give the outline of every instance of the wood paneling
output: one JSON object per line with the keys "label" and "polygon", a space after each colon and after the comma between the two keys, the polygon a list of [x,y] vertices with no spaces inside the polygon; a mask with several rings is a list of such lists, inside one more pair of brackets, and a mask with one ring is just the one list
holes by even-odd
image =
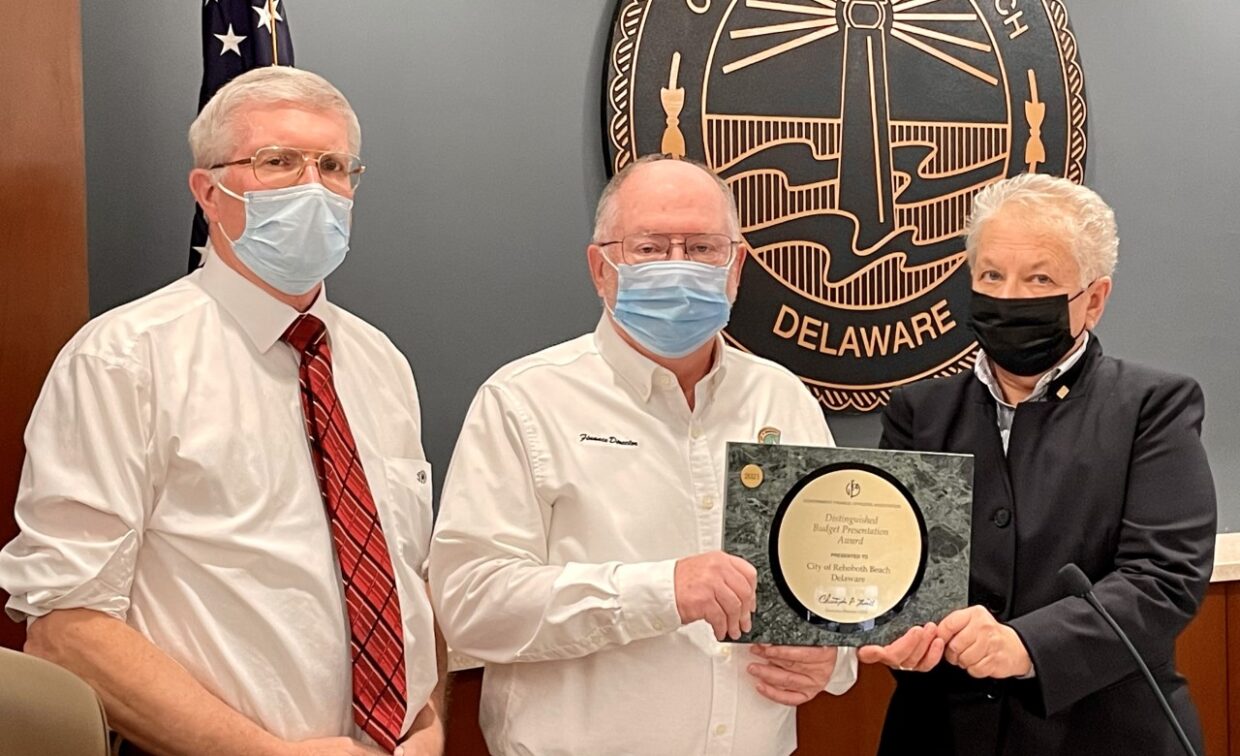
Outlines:
{"label": "wood paneling", "polygon": [[482,669],[471,669],[451,674],[448,696],[448,712],[445,755],[456,754],[463,756],[485,756],[488,752],[477,721],[477,714],[483,673]]}
{"label": "wood paneling", "polygon": [[889,698],[894,688],[892,676],[885,667],[860,665],[857,683],[843,696],[821,695],[798,709],[798,756],[851,756],[855,754],[873,755],[876,751]]}
{"label": "wood paneling", "polygon": [[1240,756],[1240,582],[1226,583],[1226,595],[1227,615],[1226,634],[1221,641],[1227,650],[1226,666],[1228,682],[1228,694],[1229,751],[1218,751],[1218,753],[1227,753],[1231,756]]}
{"label": "wood paneling", "polygon": [[[8,542],[16,532],[11,508],[24,454],[21,435],[47,370],[59,349],[88,316],[85,221],[85,180],[79,0],[44,0],[40,2],[5,3],[4,41],[0,46],[0,144],[5,145],[0,167],[0,542]],[[0,644],[18,648],[24,635],[21,626],[0,618]]]}
{"label": "wood paneling", "polygon": [[[1191,692],[1200,712],[1209,756],[1240,756],[1240,582],[1212,584],[1198,616],[1178,641],[1178,665],[1189,681]],[[888,699],[894,686],[890,674],[884,669],[862,666],[857,684],[843,697],[822,695],[798,710],[798,756],[871,756],[875,751]],[[453,692],[449,707],[448,756],[481,756],[487,753],[476,720],[481,670],[469,670],[453,675]]]}
{"label": "wood paneling", "polygon": [[1227,588],[1229,583],[1212,584],[1198,615],[1180,637],[1177,644],[1177,667],[1190,683],[1190,690],[1201,718],[1207,754],[1223,756],[1229,752],[1228,716],[1227,623],[1228,619]]}

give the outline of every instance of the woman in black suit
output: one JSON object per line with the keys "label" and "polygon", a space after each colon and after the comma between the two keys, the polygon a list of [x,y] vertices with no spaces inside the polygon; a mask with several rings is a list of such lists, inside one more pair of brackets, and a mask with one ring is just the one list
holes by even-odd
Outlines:
{"label": "woman in black suit", "polygon": [[974,372],[921,382],[895,392],[882,417],[884,448],[974,454],[975,468],[969,607],[909,633],[889,646],[862,648],[860,659],[893,666],[897,685],[887,713],[880,755],[947,754],[1002,756],[1177,754],[1182,751],[1152,694],[1120,642],[1083,598],[1069,597],[1057,571],[1075,562],[1095,584],[1096,596],[1129,634],[1200,752],[1200,728],[1194,706],[1174,663],[1175,638],[1195,615],[1211,576],[1216,510],[1212,478],[1200,437],[1204,397],[1194,380],[1105,356],[1094,329],[1110,295],[1118,245],[1113,212],[1093,191],[1062,179],[1029,173],[992,185],[976,196],[966,242],[973,289],[971,324],[981,346]]}

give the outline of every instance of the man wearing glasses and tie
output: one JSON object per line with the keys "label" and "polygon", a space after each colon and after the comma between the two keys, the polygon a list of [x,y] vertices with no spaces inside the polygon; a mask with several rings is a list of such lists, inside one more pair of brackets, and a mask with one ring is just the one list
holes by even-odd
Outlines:
{"label": "man wearing glasses and tie", "polygon": [[211,252],[201,270],[90,322],[62,350],[49,374],[25,435],[27,454],[15,509],[21,532],[0,554],[0,585],[11,594],[8,615],[29,621],[27,650],[76,671],[101,693],[111,724],[135,749],[174,754],[440,754],[443,747],[441,667],[432,612],[421,572],[431,528],[430,473],[420,441],[420,412],[413,376],[405,358],[380,332],[327,300],[323,283],[348,251],[353,196],[364,169],[358,158],[360,130],[355,113],[337,89],[314,73],[272,66],[247,72],[219,90],[192,125],[190,187],[210,224]]}
{"label": "man wearing glasses and tie", "polygon": [[430,559],[431,582],[445,636],[454,649],[487,661],[479,718],[491,752],[498,755],[720,754],[784,756],[795,748],[795,707],[824,690],[842,694],[855,679],[855,656],[833,648],[738,647],[723,641],[749,629],[757,574],[748,562],[722,552],[724,451],[727,440],[755,441],[764,431],[780,433],[785,444],[831,444],[823,413],[798,378],[779,366],[725,346],[720,332],[728,320],[745,252],[730,191],[708,168],[685,161],[647,157],[617,174],[603,193],[586,259],[605,312],[594,332],[511,363],[485,382],[469,410],[446,481]]}

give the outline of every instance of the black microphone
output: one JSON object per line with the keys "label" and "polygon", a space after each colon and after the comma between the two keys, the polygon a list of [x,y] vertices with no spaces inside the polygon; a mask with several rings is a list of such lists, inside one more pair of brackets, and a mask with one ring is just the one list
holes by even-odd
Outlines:
{"label": "black microphone", "polygon": [[1123,630],[1098,600],[1093,591],[1093,585],[1089,579],[1075,563],[1069,563],[1062,567],[1058,574],[1067,586],[1071,595],[1084,598],[1102,617],[1113,631],[1120,639],[1129,653],[1136,662],[1146,681],[1156,697],[1163,711],[1185,751],[1190,756],[1198,756],[1161,690],[1154,679],[1148,667],[1133,644]]}

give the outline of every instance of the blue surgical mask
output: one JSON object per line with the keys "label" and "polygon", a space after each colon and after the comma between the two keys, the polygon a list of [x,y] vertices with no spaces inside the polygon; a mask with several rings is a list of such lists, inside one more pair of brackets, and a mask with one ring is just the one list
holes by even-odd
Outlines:
{"label": "blue surgical mask", "polygon": [[[240,237],[230,241],[238,259],[262,280],[281,292],[291,295],[303,295],[322,281],[341,264],[349,248],[351,200],[334,193],[316,182],[277,189],[249,191],[242,198],[219,183],[221,191],[246,203],[246,226]],[[228,238],[221,224],[220,231]]]}
{"label": "blue surgical mask", "polygon": [[689,355],[704,345],[725,327],[730,317],[731,303],[728,294],[729,267],[719,267],[691,261],[673,261],[616,265],[608,261],[618,272],[615,306],[611,310],[612,317],[634,340],[652,353],[668,358],[679,358]]}

